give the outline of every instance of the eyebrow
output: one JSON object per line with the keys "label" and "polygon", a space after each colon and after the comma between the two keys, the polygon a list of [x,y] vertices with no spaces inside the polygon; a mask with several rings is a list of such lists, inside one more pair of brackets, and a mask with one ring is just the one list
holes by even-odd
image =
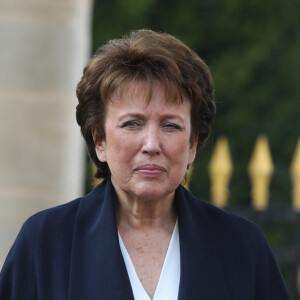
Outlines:
{"label": "eyebrow", "polygon": [[[145,116],[143,114],[137,113],[127,113],[123,115],[118,119],[121,121],[126,118],[132,118],[145,119]],[[162,120],[168,120],[177,119],[183,122],[185,121],[180,115],[172,114],[166,114],[161,117]]]}

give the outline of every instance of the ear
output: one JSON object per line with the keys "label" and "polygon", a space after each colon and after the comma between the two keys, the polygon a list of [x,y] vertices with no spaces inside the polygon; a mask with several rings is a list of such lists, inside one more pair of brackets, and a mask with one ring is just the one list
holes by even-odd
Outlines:
{"label": "ear", "polygon": [[96,154],[97,154],[97,158],[98,158],[100,162],[105,162],[107,161],[106,156],[106,143],[104,138],[99,138],[99,137],[95,128],[93,129],[92,130],[92,136],[94,141]]}
{"label": "ear", "polygon": [[191,139],[190,144],[189,154],[188,161],[188,165],[191,165],[194,161],[197,151],[198,137],[198,135],[196,135]]}

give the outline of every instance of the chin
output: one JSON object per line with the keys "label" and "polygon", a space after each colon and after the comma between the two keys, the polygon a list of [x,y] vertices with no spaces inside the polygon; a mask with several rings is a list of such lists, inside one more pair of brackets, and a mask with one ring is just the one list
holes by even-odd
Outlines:
{"label": "chin", "polygon": [[134,194],[139,198],[144,200],[145,201],[149,201],[159,199],[161,199],[168,196],[169,194],[174,193],[177,186],[173,188],[170,186],[165,186],[159,183],[155,183],[151,182],[153,183],[146,183],[139,185],[136,186],[135,192]]}

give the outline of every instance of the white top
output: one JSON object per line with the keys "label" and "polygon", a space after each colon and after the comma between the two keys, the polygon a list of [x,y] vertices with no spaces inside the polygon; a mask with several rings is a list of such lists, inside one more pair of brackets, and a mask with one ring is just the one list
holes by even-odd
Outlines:
{"label": "white top", "polygon": [[[180,254],[179,239],[178,220],[175,225],[168,249],[161,272],[160,276],[153,299],[154,300],[177,300],[178,296],[180,277]],[[119,242],[121,250],[127,270],[129,277],[135,300],[151,300],[149,296],[146,292],[141,283],[138,277],[133,264],[119,233]]]}

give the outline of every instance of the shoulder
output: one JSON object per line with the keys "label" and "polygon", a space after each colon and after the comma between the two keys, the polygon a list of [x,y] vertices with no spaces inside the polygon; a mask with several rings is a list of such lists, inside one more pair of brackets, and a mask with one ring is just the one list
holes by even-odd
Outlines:
{"label": "shoulder", "polygon": [[39,212],[33,215],[26,220],[21,230],[22,231],[32,230],[37,231],[42,228],[46,226],[50,226],[52,225],[56,227],[61,227],[59,226],[64,225],[71,222],[75,216],[79,206],[82,199],[83,198],[79,198],[74,200],[67,203],[50,208]]}
{"label": "shoulder", "polygon": [[272,250],[263,232],[259,226],[253,222],[242,217],[215,207],[208,203],[203,202],[202,204],[210,218],[220,257],[222,261],[227,278],[230,278],[229,283],[232,287],[232,294],[236,293],[235,286],[239,285],[245,291],[247,286],[256,287],[249,290],[249,293],[255,293],[255,299],[290,299],[289,295],[279,268]]}
{"label": "shoulder", "polygon": [[39,252],[43,253],[51,251],[58,245],[62,245],[62,241],[65,247],[71,243],[72,233],[76,214],[81,201],[81,197],[68,203],[51,208],[37,213],[27,219],[23,225],[7,257],[3,267],[3,271],[8,268],[14,268],[23,264],[24,260],[32,263],[36,260]]}
{"label": "shoulder", "polygon": [[221,209],[213,205],[202,200],[199,200],[204,208],[215,230],[219,231],[219,234],[228,238],[228,236],[235,237],[240,236],[245,237],[245,241],[250,242],[254,240],[259,240],[260,242],[264,242],[265,238],[262,230],[257,224],[250,220],[226,210]]}
{"label": "shoulder", "polygon": [[182,189],[183,194],[186,199],[187,205],[195,219],[204,218],[206,226],[210,228],[217,240],[216,241],[223,248],[229,247],[234,249],[245,250],[245,251],[253,254],[257,251],[261,251],[263,249],[270,249],[263,232],[259,226],[250,220],[225,210],[217,207],[210,203],[202,200],[192,195],[189,191]]}
{"label": "shoulder", "polygon": [[271,249],[262,231],[258,225],[251,221],[235,214],[216,207],[209,203],[194,197],[191,193],[182,188],[182,199],[186,204],[185,210],[192,222],[197,224],[199,232],[204,231],[209,236],[208,241],[214,244],[218,254],[217,258],[222,262],[223,269],[232,293],[236,299],[241,299],[239,291],[248,291],[248,296],[253,294],[253,299],[289,299],[288,293]]}
{"label": "shoulder", "polygon": [[[38,285],[40,287],[50,281],[58,286],[68,286],[68,273],[70,269],[70,263],[74,233],[74,228],[76,227],[78,214],[87,206],[91,207],[90,211],[93,211],[93,206],[97,203],[101,202],[103,191],[103,186],[99,186],[89,194],[85,196],[64,204],[38,212],[26,220],[21,229],[6,259],[0,274],[0,298],[11,299],[9,295],[16,294],[18,299],[33,299]],[[14,288],[14,286],[19,286],[18,292]],[[23,293],[29,297],[22,297]],[[61,293],[65,292],[61,289]]]}
{"label": "shoulder", "polygon": [[29,258],[34,256],[36,252],[41,252],[41,247],[44,252],[48,253],[52,252],[54,255],[56,247],[57,248],[65,249],[65,251],[71,247],[72,239],[77,216],[82,206],[90,205],[97,200],[101,201],[101,194],[103,187],[99,186],[88,194],[67,203],[44,210],[37,213],[28,218],[23,225],[7,257],[5,265],[13,259],[15,262],[18,257],[22,257],[26,254]]}
{"label": "shoulder", "polygon": [[[37,291],[37,286],[44,283],[42,278],[49,278],[48,270],[55,269],[57,265],[55,262],[59,262],[63,270],[68,270],[69,263],[68,258],[71,249],[73,225],[77,210],[81,200],[77,199],[69,203],[39,212],[30,217],[23,225],[16,239],[7,256],[0,274],[0,298],[11,299],[34,299]],[[16,286],[20,287],[17,289],[13,288]]]}
{"label": "shoulder", "polygon": [[89,206],[93,207],[95,201],[101,202],[101,196],[103,193],[103,183],[93,190],[88,194],[67,203],[44,210],[37,213],[28,218],[23,225],[15,242],[21,241],[25,239],[29,239],[31,243],[36,243],[39,239],[44,238],[52,242],[54,242],[60,238],[67,239],[72,237],[73,232],[77,216],[82,207]]}

